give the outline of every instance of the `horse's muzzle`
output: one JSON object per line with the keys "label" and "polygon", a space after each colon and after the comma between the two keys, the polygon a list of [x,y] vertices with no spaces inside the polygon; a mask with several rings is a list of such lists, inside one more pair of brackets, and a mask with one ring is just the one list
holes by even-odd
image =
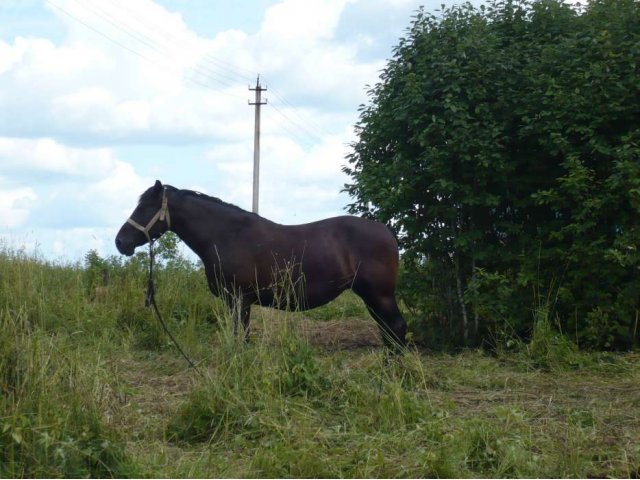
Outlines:
{"label": "horse's muzzle", "polygon": [[120,253],[127,256],[131,256],[133,255],[135,250],[135,246],[131,243],[122,241],[119,237],[116,237],[115,241],[116,247]]}

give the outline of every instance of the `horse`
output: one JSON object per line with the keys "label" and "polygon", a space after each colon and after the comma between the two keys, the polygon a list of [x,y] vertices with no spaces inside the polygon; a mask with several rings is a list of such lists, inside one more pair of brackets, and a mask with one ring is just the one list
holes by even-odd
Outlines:
{"label": "horse", "polygon": [[157,181],[142,194],[137,206],[117,234],[114,243],[121,254],[131,257],[137,247],[153,241],[170,229],[202,260],[211,294],[221,297],[234,315],[236,329],[243,327],[245,341],[249,332],[250,308],[255,304],[285,310],[306,310],[324,305],[349,288],[362,298],[370,314],[379,326],[385,345],[395,351],[405,346],[406,324],[396,302],[395,291],[399,262],[398,246],[395,237],[386,226],[375,221],[353,216],[341,216],[299,225],[282,225],[208,195],[190,190],[181,190]]}

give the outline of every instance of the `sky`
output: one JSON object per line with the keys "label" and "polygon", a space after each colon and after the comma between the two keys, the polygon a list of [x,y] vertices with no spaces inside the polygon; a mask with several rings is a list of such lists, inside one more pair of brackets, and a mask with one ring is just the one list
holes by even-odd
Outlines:
{"label": "sky", "polygon": [[421,3],[430,12],[441,6],[442,0],[176,0],[0,0],[0,248],[25,251],[53,261],[76,262],[92,249],[104,256],[115,254],[114,236],[136,205],[139,195],[157,179],[176,187],[197,190],[250,210],[252,195],[254,108],[248,104],[259,73],[267,104],[262,109],[261,138],[260,215],[281,224],[298,224],[344,214],[350,198],[340,190],[349,179],[341,170],[354,135],[360,105],[367,102],[367,86],[375,84],[393,49],[411,22],[411,17]]}

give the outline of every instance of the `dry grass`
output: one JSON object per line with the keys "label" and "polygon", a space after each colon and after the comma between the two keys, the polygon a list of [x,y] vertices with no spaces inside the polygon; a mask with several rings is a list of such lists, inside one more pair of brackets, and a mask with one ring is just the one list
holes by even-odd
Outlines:
{"label": "dry grass", "polygon": [[252,327],[252,340],[260,339],[269,336],[270,332],[279,331],[283,323],[287,322],[294,323],[297,334],[303,336],[313,347],[320,347],[327,350],[363,348],[368,347],[379,347],[383,345],[377,325],[371,318],[351,317],[320,321],[315,320],[302,314],[288,314],[258,307]]}

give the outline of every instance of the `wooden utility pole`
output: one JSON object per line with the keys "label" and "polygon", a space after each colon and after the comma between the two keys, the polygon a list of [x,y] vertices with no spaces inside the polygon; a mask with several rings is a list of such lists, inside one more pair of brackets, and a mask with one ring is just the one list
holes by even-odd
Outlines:
{"label": "wooden utility pole", "polygon": [[261,93],[268,89],[260,87],[260,80],[258,75],[255,88],[249,87],[249,90],[255,92],[255,101],[253,102],[249,101],[249,105],[255,105],[255,118],[254,141],[254,155],[253,178],[253,194],[252,211],[257,214],[259,207],[259,174],[260,152],[260,110],[261,105],[265,105],[267,101],[262,102]]}

